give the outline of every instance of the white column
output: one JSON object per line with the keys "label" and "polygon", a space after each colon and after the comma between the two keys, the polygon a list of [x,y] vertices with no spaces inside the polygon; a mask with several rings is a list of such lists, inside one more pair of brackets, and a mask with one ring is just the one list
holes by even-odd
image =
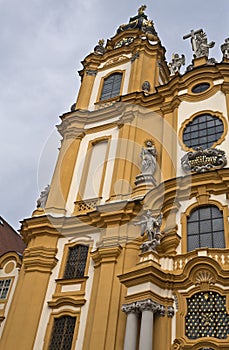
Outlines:
{"label": "white column", "polygon": [[140,332],[139,349],[140,350],[153,350],[153,331],[154,317],[154,313],[158,312],[160,307],[160,305],[156,303],[149,299],[146,300],[137,302],[136,305],[142,313]]}
{"label": "white column", "polygon": [[124,346],[124,350],[137,350],[137,344],[138,324],[138,312],[136,308],[136,304],[134,303],[130,303],[132,304],[127,304],[122,306],[122,311],[124,311],[127,315],[126,327],[125,334]]}

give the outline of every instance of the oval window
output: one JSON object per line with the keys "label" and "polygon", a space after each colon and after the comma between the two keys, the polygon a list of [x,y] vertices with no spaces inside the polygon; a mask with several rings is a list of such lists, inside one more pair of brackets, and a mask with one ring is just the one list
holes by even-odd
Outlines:
{"label": "oval window", "polygon": [[208,83],[202,83],[195,85],[192,89],[192,93],[196,93],[195,94],[203,92],[207,90],[208,88],[209,90],[210,84]]}

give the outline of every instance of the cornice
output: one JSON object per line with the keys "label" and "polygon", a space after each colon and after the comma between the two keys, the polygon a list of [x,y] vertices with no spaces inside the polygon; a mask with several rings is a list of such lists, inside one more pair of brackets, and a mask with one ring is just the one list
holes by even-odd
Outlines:
{"label": "cornice", "polygon": [[56,218],[58,217],[53,217],[49,215],[43,215],[45,216],[34,217],[27,219],[26,219],[22,221],[22,225],[20,231],[21,234],[27,244],[31,241],[30,240],[36,236],[46,236],[57,237],[57,238],[61,236],[61,231],[64,220],[64,217]]}
{"label": "cornice", "polygon": [[172,305],[173,305],[174,301],[173,298],[171,298],[164,296],[158,294],[151,290],[148,290],[144,291],[130,295],[125,296],[125,302],[128,303],[135,303],[141,300],[147,299],[151,299],[155,301],[160,304],[164,305],[165,306],[169,306],[169,310]]}
{"label": "cornice", "polygon": [[[228,263],[223,266],[213,256],[218,254],[214,249],[205,248],[207,249],[200,249],[200,251],[206,250],[209,255],[199,253],[199,250],[190,252],[186,254],[176,256],[176,260],[182,259],[184,261],[183,268],[181,269],[174,268],[172,271],[168,270],[163,270],[159,265],[155,264],[152,260],[141,263],[123,274],[118,276],[120,280],[120,282],[128,288],[147,283],[151,283],[163,289],[170,290],[185,290],[195,285],[195,279],[198,272],[210,270],[216,284],[218,283],[227,286],[229,289],[229,265]],[[135,292],[128,295],[128,301],[133,300],[139,293]],[[223,249],[225,256],[228,254],[228,250]],[[220,254],[222,250],[218,249],[218,253]],[[145,290],[144,294],[151,291]],[[196,281],[197,286],[200,281]]]}
{"label": "cornice", "polygon": [[[167,84],[156,87],[157,93],[163,96],[164,100],[168,99],[172,100],[175,97],[179,95],[179,100],[192,101],[190,102],[208,98],[215,94],[216,92],[220,90],[220,85],[214,86],[213,81],[216,80],[224,79],[226,72],[229,74],[225,69],[225,71],[221,70],[219,65],[210,66],[206,65],[207,66],[201,66],[192,70],[192,71],[187,72],[183,75],[177,74],[171,78]],[[191,93],[188,90],[189,86],[192,85],[197,84],[201,82],[206,82],[206,81],[211,83],[211,87],[206,91],[202,93],[196,94]],[[187,92],[185,92],[180,96],[179,92],[187,90]]]}
{"label": "cornice", "polygon": [[[85,57],[85,59],[81,62],[84,68],[78,73],[82,76],[85,70],[92,69],[97,69],[101,65],[110,59],[119,56],[129,54],[133,54],[136,50],[140,51],[145,50],[146,53],[152,55],[153,52],[157,52],[164,57],[165,53],[165,48],[161,44],[159,38],[155,38],[155,41],[149,40],[143,32],[138,30],[130,30],[122,32],[107,40],[107,43],[105,48],[106,50],[104,54],[99,55],[95,52],[92,53]],[[116,48],[115,49],[115,44],[121,40],[127,37],[132,37],[136,38],[128,45],[126,45]]]}
{"label": "cornice", "polygon": [[[63,114],[60,118],[61,118],[62,122],[61,124],[57,126],[58,130],[63,137],[82,138],[91,129],[95,129],[100,126],[96,124],[102,123],[100,124],[107,128],[119,123],[119,120],[122,120],[124,123],[128,121],[125,120],[125,113],[123,117],[123,114],[125,112],[126,106],[122,103],[114,101],[112,105],[104,108],[92,111],[86,110],[77,110]],[[114,119],[117,119],[115,123]],[[106,123],[106,125],[103,124]]]}
{"label": "cornice", "polygon": [[86,302],[87,301],[83,298],[77,297],[63,296],[61,297],[60,297],[55,300],[50,301],[48,302],[48,306],[54,309],[55,308],[59,308],[63,306],[65,307],[68,306],[79,307],[83,306]]}
{"label": "cornice", "polygon": [[39,246],[41,247],[31,247],[26,248],[24,252],[23,263],[26,271],[30,272],[32,272],[30,271],[51,273],[51,270],[56,266],[57,262],[58,261],[56,257],[57,249],[53,248],[48,248],[44,246]]}
{"label": "cornice", "polygon": [[[197,195],[199,186],[206,186],[206,190],[208,193],[216,195],[228,193],[229,191],[229,168],[224,168],[220,170],[210,171],[205,173],[188,175],[186,176],[170,179],[160,184],[147,193],[143,202],[144,202],[147,207],[161,208],[162,205],[164,211],[168,212],[171,210],[177,210],[174,207],[174,203],[179,203],[181,201],[187,200]],[[161,195],[163,192],[163,204],[162,202]]]}

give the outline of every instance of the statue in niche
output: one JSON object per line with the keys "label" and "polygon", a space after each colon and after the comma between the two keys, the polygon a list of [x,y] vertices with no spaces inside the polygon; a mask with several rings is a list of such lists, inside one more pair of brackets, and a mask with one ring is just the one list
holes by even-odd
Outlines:
{"label": "statue in niche", "polygon": [[50,189],[50,185],[47,185],[43,191],[41,192],[40,196],[37,201],[37,208],[41,208],[44,209],[47,201],[48,196]]}
{"label": "statue in niche", "polygon": [[182,65],[185,65],[185,56],[182,54],[180,57],[179,54],[176,53],[172,55],[172,60],[168,65],[170,71],[170,75],[175,75],[176,72],[180,72],[180,69]]}
{"label": "statue in niche", "polygon": [[145,146],[146,147],[142,147],[142,152],[141,150],[140,156],[142,160],[141,166],[141,170],[143,175],[148,174],[153,175],[155,171],[156,167],[156,158],[157,152],[152,140],[147,140],[144,142]]}
{"label": "statue in niche", "polygon": [[221,50],[223,54],[223,58],[229,59],[229,38],[226,38],[225,41],[221,46]]}
{"label": "statue in niche", "polygon": [[146,233],[148,238],[147,242],[143,243],[142,248],[143,251],[152,250],[156,250],[156,247],[160,244],[161,234],[160,229],[162,222],[162,213],[157,217],[155,217],[151,216],[151,212],[149,209],[146,214],[147,215],[143,215],[141,220],[137,223],[134,224],[137,225],[141,225],[141,236],[142,236]]}
{"label": "statue in niche", "polygon": [[142,85],[142,88],[143,92],[148,93],[150,92],[150,88],[151,88],[149,81],[144,81]]}
{"label": "statue in niche", "polygon": [[215,43],[215,42],[211,41],[213,42],[208,43],[206,33],[202,30],[204,29],[200,29],[195,31],[191,29],[191,33],[184,36],[183,35],[183,39],[191,38],[192,49],[194,52],[194,58],[207,57],[208,59],[209,52],[209,48],[210,48],[214,47]]}

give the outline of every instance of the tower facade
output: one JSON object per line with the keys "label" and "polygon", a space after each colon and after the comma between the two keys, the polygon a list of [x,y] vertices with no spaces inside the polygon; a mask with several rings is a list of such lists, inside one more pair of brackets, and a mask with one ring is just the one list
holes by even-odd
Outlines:
{"label": "tower facade", "polygon": [[53,349],[104,350],[227,349],[229,337],[229,244],[228,233],[229,173],[227,157],[229,147],[228,124],[229,94],[229,44],[227,39],[221,48],[223,55],[220,63],[209,57],[209,51],[215,43],[209,42],[203,30],[192,31],[183,38],[191,40],[194,57],[184,74],[179,73],[186,57],[175,54],[168,65],[165,58],[165,50],[155,29],[153,21],[148,19],[143,5],[136,15],[117,29],[115,36],[105,42],[101,39],[92,52],[83,61],[83,69],[79,72],[81,84],[78,96],[70,112],[63,114],[58,130],[62,137],[61,148],[51,183],[42,193],[32,216],[22,222],[21,233],[27,245],[17,284],[7,317],[2,323],[1,347],[5,350],[19,349],[28,350]]}

